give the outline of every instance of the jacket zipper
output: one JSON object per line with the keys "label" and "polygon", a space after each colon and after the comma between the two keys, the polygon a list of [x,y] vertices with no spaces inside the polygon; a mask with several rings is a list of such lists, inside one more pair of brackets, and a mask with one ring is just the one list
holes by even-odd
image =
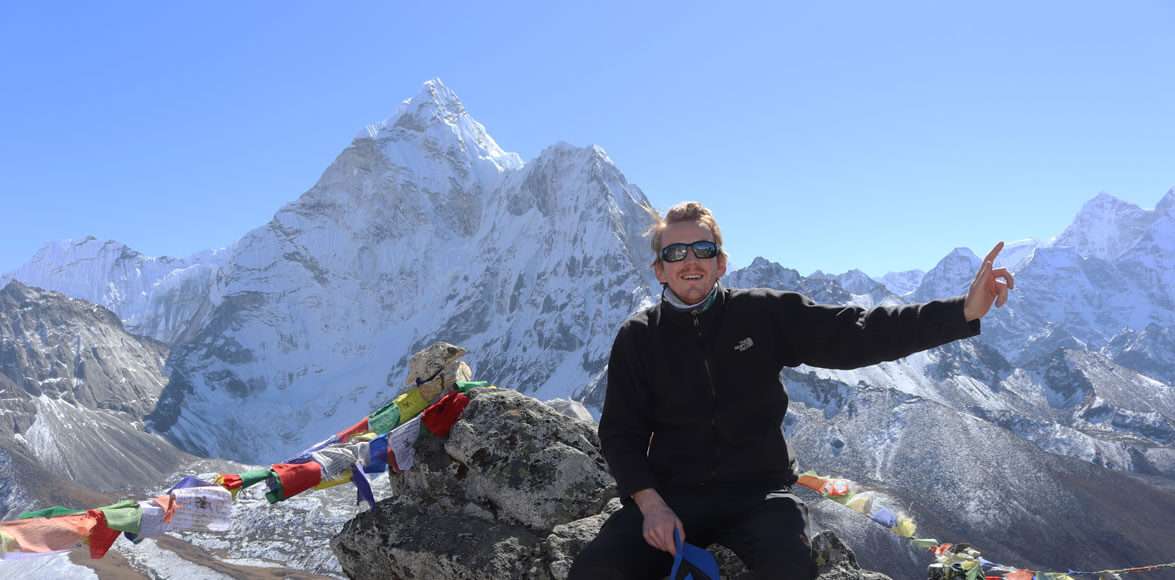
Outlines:
{"label": "jacket zipper", "polygon": [[712,400],[712,408],[710,420],[710,424],[714,440],[714,457],[710,473],[711,480],[717,476],[716,467],[719,455],[718,446],[718,433],[716,423],[716,416],[717,396],[710,365],[709,359],[705,349],[702,331],[700,324],[700,311],[692,311],[693,319],[693,324],[697,333],[698,342],[703,354],[702,360]]}

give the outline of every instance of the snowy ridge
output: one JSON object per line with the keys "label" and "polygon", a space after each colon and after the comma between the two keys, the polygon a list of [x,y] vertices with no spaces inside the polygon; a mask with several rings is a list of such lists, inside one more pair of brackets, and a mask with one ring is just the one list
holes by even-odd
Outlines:
{"label": "snowy ridge", "polygon": [[124,325],[133,332],[170,343],[179,337],[190,324],[200,324],[199,315],[215,297],[213,291],[216,272],[227,256],[226,250],[204,251],[186,258],[149,257],[116,241],[104,241],[88,236],[79,240],[62,240],[46,244],[26,263],[16,270],[0,278],[0,288],[13,278],[27,285],[55,291],[105,307],[118,314]]}

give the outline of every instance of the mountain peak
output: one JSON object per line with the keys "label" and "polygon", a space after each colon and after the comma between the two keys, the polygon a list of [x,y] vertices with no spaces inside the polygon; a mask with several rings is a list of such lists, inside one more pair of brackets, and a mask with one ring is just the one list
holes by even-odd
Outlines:
{"label": "mountain peak", "polygon": [[419,92],[413,97],[401,102],[392,116],[381,123],[368,125],[355,136],[356,140],[363,139],[387,140],[391,142],[410,142],[415,147],[423,146],[429,149],[453,149],[471,161],[484,160],[493,164],[496,173],[506,169],[520,169],[524,164],[517,154],[504,151],[489,134],[483,125],[471,116],[458,96],[437,77],[425,82]]}
{"label": "mountain peak", "polygon": [[610,165],[614,165],[604,148],[598,145],[591,145],[586,147],[582,147],[571,144],[564,141],[559,141],[545,148],[540,152],[539,157],[546,155],[558,154],[565,155],[584,155],[599,159]]}
{"label": "mountain peak", "polygon": [[29,287],[22,283],[17,279],[14,278],[10,280],[0,288],[0,295],[5,295],[17,298],[23,297],[29,290]]}
{"label": "mountain peak", "polygon": [[943,259],[944,261],[949,258],[963,258],[969,261],[973,259],[978,261],[978,257],[970,248],[964,247],[956,247]]}
{"label": "mountain peak", "polygon": [[1077,219],[1080,220],[1083,215],[1092,214],[1098,215],[1110,212],[1117,214],[1141,212],[1144,211],[1135,204],[1125,201],[1107,192],[1100,192],[1082,206]]}
{"label": "mountain peak", "polygon": [[1058,236],[1053,245],[1075,248],[1082,257],[1094,256],[1111,262],[1133,245],[1143,233],[1153,218],[1153,214],[1132,203],[1126,202],[1103,191],[1085,203],[1071,224]]}
{"label": "mountain peak", "polygon": [[1171,187],[1168,191],[1160,200],[1155,207],[1155,212],[1159,214],[1168,213],[1175,217],[1175,187]]}
{"label": "mountain peak", "polygon": [[439,116],[448,117],[455,117],[465,113],[464,105],[457,95],[438,78],[434,78],[424,82],[420,91],[413,97],[402,102],[397,113],[411,112],[415,113],[427,107],[433,107]]}

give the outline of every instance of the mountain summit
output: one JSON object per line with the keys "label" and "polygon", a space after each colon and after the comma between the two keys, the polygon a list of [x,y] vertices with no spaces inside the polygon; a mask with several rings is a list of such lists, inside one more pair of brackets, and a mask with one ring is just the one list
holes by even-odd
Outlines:
{"label": "mountain summit", "polygon": [[[282,457],[325,435],[335,417],[361,416],[401,388],[390,377],[403,376],[404,355],[438,339],[467,343],[477,372],[541,397],[564,396],[600,379],[618,322],[652,298],[643,230],[650,224],[650,205],[640,189],[628,183],[601,148],[556,144],[525,165],[516,154],[504,152],[447,87],[432,79],[390,119],[361,133],[307,192],[237,243],[217,277],[219,302],[193,340],[177,346],[170,363],[174,371],[152,421],[183,446],[202,454],[259,462]],[[267,437],[240,437],[261,416],[265,417]]]}

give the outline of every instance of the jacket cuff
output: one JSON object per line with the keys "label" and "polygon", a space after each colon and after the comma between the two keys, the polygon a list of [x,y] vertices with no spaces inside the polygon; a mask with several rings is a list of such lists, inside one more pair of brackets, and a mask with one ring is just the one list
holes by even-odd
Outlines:
{"label": "jacket cuff", "polygon": [[644,489],[652,488],[656,488],[655,478],[649,473],[640,473],[622,478],[616,478],[618,495],[623,499],[628,498],[633,494]]}
{"label": "jacket cuff", "polygon": [[981,331],[981,319],[967,321],[964,312],[965,294],[951,299],[944,300],[948,307],[942,326],[943,333],[950,340],[967,338],[979,335]]}

